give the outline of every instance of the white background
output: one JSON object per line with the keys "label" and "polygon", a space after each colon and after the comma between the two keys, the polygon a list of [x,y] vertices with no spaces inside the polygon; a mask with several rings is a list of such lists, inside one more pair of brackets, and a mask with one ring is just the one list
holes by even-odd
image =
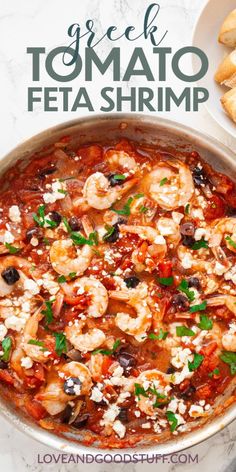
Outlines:
{"label": "white background", "polygon": [[[48,53],[52,48],[65,44],[69,45],[67,30],[69,25],[76,22],[83,26],[88,18],[95,19],[98,38],[108,25],[118,25],[121,32],[128,25],[135,25],[141,32],[144,12],[151,2],[146,0],[12,0],[0,0],[0,121],[1,125],[0,156],[4,155],[17,144],[48,127],[87,114],[83,108],[75,113],[57,112],[44,112],[40,103],[33,113],[27,112],[27,87],[32,85],[31,78],[31,59],[26,53],[26,47],[45,47]],[[0,420],[0,470],[10,472],[31,470],[37,472],[46,470],[71,471],[83,469],[90,471],[120,470],[124,468],[129,471],[158,470],[165,472],[184,470],[190,472],[204,469],[210,472],[232,472],[236,470],[236,454],[234,442],[236,438],[236,429],[234,424],[206,442],[188,451],[194,455],[199,454],[200,465],[123,465],[54,465],[37,465],[37,455],[56,452],[37,443],[15,430],[1,418]],[[168,30],[168,34],[162,45],[176,50],[184,46],[190,45],[194,23],[206,0],[159,0],[161,11],[158,22],[161,34]],[[203,106],[198,113],[189,113],[176,109],[169,113],[163,113],[167,118],[181,122],[214,136],[235,151],[236,141],[219,127],[208,114]],[[98,111],[100,88],[111,85],[111,76],[109,72],[104,79],[97,75],[88,86],[89,94]],[[118,44],[122,49],[122,71],[127,64],[133,44],[127,45],[127,41],[123,40]],[[147,54],[153,71],[157,70],[156,59],[150,52],[150,44],[142,39],[134,46],[142,46]],[[185,86],[172,75],[168,67],[168,77],[167,86],[171,86],[177,93]],[[130,84],[123,83],[124,90],[128,92],[130,86],[155,86],[137,78],[131,80]],[[49,78],[42,67],[41,83],[36,86],[59,86]],[[102,57],[108,53],[111,46],[105,40],[96,49]],[[74,91],[84,85],[83,72],[72,84],[64,84],[73,87]],[[185,59],[184,70],[190,70],[190,59]],[[216,5],[223,0],[215,0]]]}

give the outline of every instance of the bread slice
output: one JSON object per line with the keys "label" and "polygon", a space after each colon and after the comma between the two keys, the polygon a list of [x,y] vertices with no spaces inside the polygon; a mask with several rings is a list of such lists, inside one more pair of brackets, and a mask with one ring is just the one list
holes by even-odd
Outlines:
{"label": "bread slice", "polygon": [[234,9],[226,18],[223,23],[221,27],[218,39],[220,43],[222,43],[230,47],[235,47],[236,45],[236,9]]}
{"label": "bread slice", "polygon": [[236,121],[236,88],[232,88],[234,89],[228,91],[221,99],[221,102],[226,112],[235,123]]}
{"label": "bread slice", "polygon": [[215,76],[215,80],[219,83],[223,85],[225,85],[231,88],[232,88],[236,87],[236,50],[235,50],[229,54],[223,61],[219,66],[216,72]]}

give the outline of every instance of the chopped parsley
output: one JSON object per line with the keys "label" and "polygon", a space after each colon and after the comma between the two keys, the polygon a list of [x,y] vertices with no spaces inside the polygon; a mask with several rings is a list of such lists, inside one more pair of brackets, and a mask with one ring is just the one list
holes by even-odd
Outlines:
{"label": "chopped parsley", "polygon": [[44,314],[46,321],[47,326],[48,324],[52,323],[52,322],[54,318],[53,316],[52,305],[55,300],[55,299],[53,300],[49,300],[45,301],[46,309],[44,310],[42,310],[42,314]]}
{"label": "chopped parsley", "polygon": [[230,236],[226,236],[225,240],[226,238],[226,240],[229,244],[231,246],[235,249],[236,249],[236,243]]}
{"label": "chopped parsley", "polygon": [[65,353],[67,352],[66,337],[63,333],[55,333],[57,332],[53,333],[54,336],[56,341],[55,350],[59,357],[63,354],[61,353]]}
{"label": "chopped parsley", "polygon": [[1,356],[1,360],[5,362],[8,362],[10,357],[10,353],[12,345],[12,341],[10,337],[7,337],[3,339],[2,344],[2,348],[3,354]]}
{"label": "chopped parsley", "polygon": [[138,193],[140,194],[135,194],[134,197],[135,199],[139,199],[145,196],[143,193]]}
{"label": "chopped parsley", "polygon": [[123,174],[115,174],[113,177],[114,180],[118,181],[122,181],[126,179],[126,176]]}
{"label": "chopped parsley", "polygon": [[38,346],[42,348],[41,350],[45,350],[44,351],[46,350],[44,346],[44,343],[40,341],[34,339],[30,339],[28,342],[28,344],[33,345],[34,345]]}
{"label": "chopped parsley", "polygon": [[64,275],[60,275],[62,276],[59,276],[57,280],[59,284],[60,283],[61,285],[61,283],[65,283],[66,281],[66,277]]}
{"label": "chopped parsley", "polygon": [[160,327],[160,331],[158,335],[154,334],[156,333],[151,333],[148,335],[149,339],[156,340],[165,340],[169,333],[167,331],[163,331],[162,327],[161,329]]}
{"label": "chopped parsley", "polygon": [[34,214],[33,217],[34,221],[41,227],[45,227],[45,223],[52,228],[54,228],[58,226],[58,224],[54,221],[45,218],[45,210],[46,206],[44,205],[40,205],[38,209],[37,214]]}
{"label": "chopped parsley", "polygon": [[236,373],[236,353],[234,352],[222,351],[222,353],[220,356],[220,358],[222,361],[230,366],[230,369],[231,375],[235,375]]}
{"label": "chopped parsley", "polygon": [[178,421],[175,415],[172,411],[167,411],[166,414],[167,419],[170,424],[170,428],[171,432],[174,432],[176,429],[178,425]]}
{"label": "chopped parsley", "polygon": [[151,394],[155,396],[156,398],[154,404],[153,402],[153,407],[156,408],[157,408],[168,403],[169,403],[169,399],[164,395],[158,392],[156,388],[157,387],[149,387],[146,391],[140,384],[136,383],[134,385],[135,388],[134,395],[138,397],[138,400],[140,400],[140,396],[144,396],[144,397],[148,398],[149,395],[147,394]]}
{"label": "chopped parsley", "polygon": [[8,243],[5,243],[5,247],[8,249],[10,254],[15,254],[19,252],[20,250],[20,248],[15,247]]}
{"label": "chopped parsley", "polygon": [[189,289],[189,285],[186,279],[182,279],[182,280],[179,286],[177,287],[179,291],[183,292],[187,297],[190,300],[188,301],[193,301],[195,297],[194,293],[195,292]]}
{"label": "chopped parsley", "polygon": [[88,239],[87,239],[79,233],[77,232],[73,232],[73,230],[70,234],[70,236],[72,240],[75,245],[84,245],[86,244],[90,246],[97,245],[98,245],[98,235],[97,231],[90,233]]}
{"label": "chopped parsley", "polygon": [[194,336],[195,334],[195,332],[187,327],[185,326],[177,326],[176,329],[176,334],[178,337],[187,336]]}
{"label": "chopped parsley", "polygon": [[57,191],[62,194],[67,195],[68,193],[66,190],[62,189],[58,189]]}
{"label": "chopped parsley", "polygon": [[113,226],[105,225],[105,228],[107,232],[106,233],[105,235],[104,233],[103,240],[106,241],[115,231],[115,227]]}
{"label": "chopped parsley", "polygon": [[220,371],[219,368],[215,368],[215,369],[207,375],[211,378],[216,375],[216,376],[220,375]]}
{"label": "chopped parsley", "polygon": [[165,277],[157,278],[157,280],[160,284],[165,286],[169,286],[173,285],[174,280],[173,276],[169,277]]}
{"label": "chopped parsley", "polygon": [[189,312],[192,313],[199,312],[197,311],[202,311],[206,309],[207,303],[208,302],[204,301],[200,304],[194,305],[189,308]]}
{"label": "chopped parsley", "polygon": [[202,330],[211,330],[213,326],[213,322],[207,315],[203,314],[201,314],[200,317],[200,321],[198,325],[198,327]]}
{"label": "chopped parsley", "polygon": [[62,220],[65,226],[67,231],[69,232],[67,233],[71,233],[72,231],[72,230],[66,218],[64,216]]}
{"label": "chopped parsley", "polygon": [[140,384],[136,383],[134,385],[135,389],[134,393],[138,398],[138,400],[140,400],[140,396],[148,397],[148,394]]}
{"label": "chopped parsley", "polygon": [[113,355],[116,350],[120,345],[121,344],[121,340],[117,339],[113,345],[112,349],[98,349],[94,350],[91,354],[95,355],[96,354],[101,353],[101,354],[110,356]]}
{"label": "chopped parsley", "polygon": [[193,250],[198,250],[202,248],[208,248],[208,244],[205,240],[201,239],[203,240],[195,241],[195,242],[191,248]]}
{"label": "chopped parsley", "polygon": [[130,208],[132,201],[133,203],[133,199],[134,198],[130,197],[125,204],[122,209],[118,210],[117,210],[113,207],[111,207],[111,210],[120,215],[124,215],[129,216],[130,214]]}
{"label": "chopped parsley", "polygon": [[140,213],[147,213],[148,212],[148,208],[144,206],[141,206],[140,211]]}
{"label": "chopped parsley", "polygon": [[165,177],[160,181],[160,185],[159,183],[160,187],[164,185],[168,182],[168,178],[166,177]]}
{"label": "chopped parsley", "polygon": [[190,204],[188,203],[185,207],[184,211],[187,216],[190,212]]}
{"label": "chopped parsley", "polygon": [[194,353],[194,357],[193,362],[188,361],[188,367],[190,372],[191,372],[197,369],[202,363],[204,359],[204,356],[197,353]]}

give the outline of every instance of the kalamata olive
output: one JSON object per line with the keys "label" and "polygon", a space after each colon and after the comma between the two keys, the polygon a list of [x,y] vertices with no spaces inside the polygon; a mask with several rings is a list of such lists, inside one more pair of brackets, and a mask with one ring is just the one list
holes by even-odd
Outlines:
{"label": "kalamata olive", "polygon": [[191,248],[195,242],[195,239],[193,237],[189,236],[183,236],[181,241],[183,245],[189,248]]}
{"label": "kalamata olive", "polygon": [[124,281],[127,287],[130,288],[136,288],[139,283],[140,283],[140,279],[138,277],[134,276],[131,276],[126,278],[125,277]]}
{"label": "kalamata olive", "polygon": [[195,231],[195,227],[193,223],[191,222],[187,222],[180,225],[180,231],[181,235],[186,236],[194,236]]}
{"label": "kalamata olive", "polygon": [[112,226],[113,230],[109,236],[105,236],[104,239],[104,241],[109,243],[113,243],[117,241],[119,237],[119,223],[117,223]]}
{"label": "kalamata olive", "polygon": [[121,422],[126,423],[128,422],[128,412],[127,408],[123,407],[121,407],[120,411],[117,418],[118,418]]}
{"label": "kalamata olive", "polygon": [[56,172],[57,169],[55,165],[54,164],[49,167],[44,168],[39,170],[38,173],[39,178],[44,179],[46,175],[50,175]]}
{"label": "kalamata olive", "polygon": [[77,417],[75,421],[73,422],[72,426],[79,429],[85,427],[87,423],[89,418],[89,414],[85,414],[87,413],[83,414]]}
{"label": "kalamata olive", "polygon": [[201,290],[201,285],[200,281],[197,277],[191,276],[193,277],[188,278],[188,283],[189,287],[192,287],[198,289],[196,290]]}
{"label": "kalamata olive", "polygon": [[175,368],[172,366],[168,367],[168,368],[166,372],[167,374],[171,374],[175,373]]}
{"label": "kalamata olive", "polygon": [[50,213],[49,211],[49,216],[50,220],[57,224],[58,227],[61,222],[62,218],[60,214],[56,211],[51,211]]}
{"label": "kalamata olive", "polygon": [[71,405],[67,404],[66,408],[63,411],[61,415],[61,422],[65,424],[69,424],[68,423],[71,417],[73,409],[72,409]]}
{"label": "kalamata olive", "polygon": [[182,392],[181,392],[180,396],[182,397],[180,398],[187,399],[189,398],[195,393],[196,389],[193,385],[190,385],[187,389]]}
{"label": "kalamata olive", "polygon": [[2,271],[1,275],[4,280],[7,284],[7,285],[11,285],[15,284],[20,278],[20,275],[18,271],[15,267],[11,266],[8,267]]}
{"label": "kalamata olive", "polygon": [[43,238],[43,233],[40,227],[35,226],[30,228],[29,228],[26,233],[26,238],[27,242],[30,242],[33,237],[39,240],[42,240]]}
{"label": "kalamata olive", "polygon": [[0,361],[0,369],[3,370],[7,369],[8,368],[8,364],[6,362],[2,361]]}
{"label": "kalamata olive", "polygon": [[63,388],[65,393],[68,395],[79,395],[81,391],[81,387],[82,383],[79,378],[75,377],[69,377],[64,383],[64,384]]}
{"label": "kalamata olive", "polygon": [[131,354],[130,353],[121,351],[118,356],[118,361],[121,367],[123,367],[126,372],[127,370],[135,366],[137,362],[134,356]]}
{"label": "kalamata olive", "polygon": [[171,301],[172,305],[178,309],[176,310],[183,311],[187,311],[189,308],[189,302],[186,296],[182,294],[176,294],[172,297]]}
{"label": "kalamata olive", "polygon": [[72,216],[69,220],[68,222],[70,227],[72,231],[78,231],[82,229],[82,225],[80,220],[75,216]]}
{"label": "kalamata olive", "polygon": [[125,179],[121,179],[117,178],[114,177],[121,174],[110,174],[108,177],[109,182],[112,188],[113,187],[118,185],[122,185],[123,184]]}
{"label": "kalamata olive", "polygon": [[81,352],[75,349],[72,349],[66,352],[65,357],[71,359],[73,361],[75,361],[80,362],[82,359]]}
{"label": "kalamata olive", "polygon": [[195,167],[193,170],[192,174],[193,180],[196,185],[203,185],[207,183],[207,178],[204,173],[204,171],[203,169],[199,167]]}

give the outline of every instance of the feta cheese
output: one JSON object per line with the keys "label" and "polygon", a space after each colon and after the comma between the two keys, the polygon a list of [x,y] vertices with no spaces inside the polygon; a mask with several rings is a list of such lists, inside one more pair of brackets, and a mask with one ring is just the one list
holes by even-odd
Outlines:
{"label": "feta cheese", "polygon": [[17,205],[12,205],[9,209],[9,217],[12,222],[19,223],[21,222],[21,216],[19,208]]}
{"label": "feta cheese", "polygon": [[92,390],[92,395],[90,397],[91,400],[95,402],[100,403],[103,399],[103,394],[99,389],[99,388],[95,386]]}
{"label": "feta cheese", "polygon": [[116,420],[113,425],[113,429],[120,438],[124,438],[124,437],[126,433],[126,427],[120,422],[122,421]]}
{"label": "feta cheese", "polygon": [[26,279],[25,281],[24,279],[24,290],[28,291],[33,295],[35,295],[39,293],[39,288],[36,282],[30,279]]}
{"label": "feta cheese", "polygon": [[26,369],[30,369],[33,365],[33,362],[31,358],[27,356],[28,357],[23,357],[21,360],[21,366]]}
{"label": "feta cheese", "polygon": [[7,328],[3,325],[5,324],[0,324],[0,342],[3,341],[3,340],[5,337],[7,333]]}

